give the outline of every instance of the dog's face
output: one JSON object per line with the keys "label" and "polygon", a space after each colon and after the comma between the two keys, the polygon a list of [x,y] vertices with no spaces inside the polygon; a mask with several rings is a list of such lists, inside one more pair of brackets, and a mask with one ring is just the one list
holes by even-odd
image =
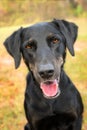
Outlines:
{"label": "dog's face", "polygon": [[25,30],[23,35],[24,37],[22,47],[22,52],[24,60],[27,65],[31,71],[32,71],[35,78],[39,83],[44,82],[49,80],[53,80],[59,78],[60,74],[61,67],[63,63],[63,58],[65,54],[65,42],[63,37],[59,31],[54,27],[52,23],[39,23],[41,24],[37,24],[30,27]]}
{"label": "dog's face", "polygon": [[24,60],[24,61],[32,73],[35,80],[40,84],[40,88],[42,91],[44,96],[48,98],[53,98],[58,96],[60,92],[59,87],[59,83],[60,79],[61,69],[63,66],[65,60],[66,52],[66,47],[68,48],[72,56],[74,53],[73,44],[76,39],[77,35],[77,27],[75,24],[71,23],[61,20],[55,20],[51,22],[45,22],[37,24],[34,25],[27,28],[22,28],[15,32],[5,41],[5,45],[9,53],[14,57],[16,69],[19,66],[21,58],[21,53],[22,53]]}

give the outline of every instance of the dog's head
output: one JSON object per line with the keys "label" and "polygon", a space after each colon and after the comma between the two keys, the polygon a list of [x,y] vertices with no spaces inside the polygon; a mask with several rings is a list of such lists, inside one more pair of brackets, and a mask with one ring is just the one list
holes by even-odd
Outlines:
{"label": "dog's head", "polygon": [[58,86],[60,79],[61,67],[62,69],[65,59],[66,53],[66,49],[67,47],[69,51],[72,56],[74,56],[74,50],[73,46],[77,36],[77,26],[73,23],[68,22],[63,20],[57,20],[55,19],[51,22],[45,22],[36,24],[26,28],[21,28],[15,32],[9,37],[8,37],[4,43],[5,46],[7,50],[14,59],[15,63],[15,67],[18,68],[20,64],[21,58],[22,55],[25,63],[32,73],[35,79],[40,85],[40,87],[45,97],[52,98],[58,96],[59,92],[59,86]]}

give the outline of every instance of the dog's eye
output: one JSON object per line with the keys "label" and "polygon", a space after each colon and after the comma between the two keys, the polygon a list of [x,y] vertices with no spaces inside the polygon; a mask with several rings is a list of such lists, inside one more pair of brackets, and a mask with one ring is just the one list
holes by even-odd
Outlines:
{"label": "dog's eye", "polygon": [[34,45],[34,42],[32,41],[28,41],[26,45],[25,46],[26,49],[32,49]]}
{"label": "dog's eye", "polygon": [[57,38],[53,38],[52,41],[53,44],[55,44],[59,43],[59,40]]}
{"label": "dog's eye", "polygon": [[33,46],[31,45],[26,45],[25,48],[28,49],[32,49]]}
{"label": "dog's eye", "polygon": [[36,50],[37,46],[36,47],[36,42],[34,41],[30,41],[26,43],[25,48],[26,49]]}

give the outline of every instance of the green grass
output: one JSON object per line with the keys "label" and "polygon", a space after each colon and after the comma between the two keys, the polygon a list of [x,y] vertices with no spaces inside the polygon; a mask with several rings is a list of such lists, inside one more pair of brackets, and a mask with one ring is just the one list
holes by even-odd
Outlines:
{"label": "green grass", "polygon": [[[3,28],[4,27],[0,28],[0,34],[1,38],[0,39],[0,129],[3,130],[23,130],[23,127],[26,122],[23,106],[24,97],[25,87],[25,79],[27,72],[27,70],[23,62],[21,64],[20,68],[16,70],[14,68],[14,63],[13,59],[9,56],[4,47],[3,44],[2,44],[5,39],[6,38],[15,30],[20,27],[7,27]],[[65,71],[76,85],[82,96],[82,97],[84,104],[85,107],[84,114],[83,129],[81,130],[87,130],[87,43],[86,45],[87,38],[87,34],[86,32],[87,28],[85,20],[75,20],[75,21],[79,26],[79,37],[76,43],[75,49],[76,51],[76,56],[74,57],[72,57],[68,52],[65,67]],[[10,62],[7,62],[8,61]]]}
{"label": "green grass", "polygon": [[83,83],[87,84],[87,70],[86,72],[87,65],[87,61],[86,63],[87,59],[87,49],[83,49],[82,51],[78,52],[77,51],[75,55],[77,56],[73,57],[72,57],[68,54],[66,61],[67,61],[65,67],[66,71],[75,82],[78,82],[83,84]]}
{"label": "green grass", "polygon": [[78,40],[81,41],[87,42],[87,35],[82,35],[84,36],[80,35],[79,34]]}

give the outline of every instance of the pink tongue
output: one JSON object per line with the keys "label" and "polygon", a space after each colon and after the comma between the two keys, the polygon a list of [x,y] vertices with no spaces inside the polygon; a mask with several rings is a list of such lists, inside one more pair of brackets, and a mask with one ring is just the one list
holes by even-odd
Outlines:
{"label": "pink tongue", "polygon": [[55,81],[50,82],[52,81],[48,81],[51,83],[41,83],[41,88],[44,94],[45,95],[49,97],[55,96],[57,94],[58,90],[58,85],[57,80],[53,80]]}

